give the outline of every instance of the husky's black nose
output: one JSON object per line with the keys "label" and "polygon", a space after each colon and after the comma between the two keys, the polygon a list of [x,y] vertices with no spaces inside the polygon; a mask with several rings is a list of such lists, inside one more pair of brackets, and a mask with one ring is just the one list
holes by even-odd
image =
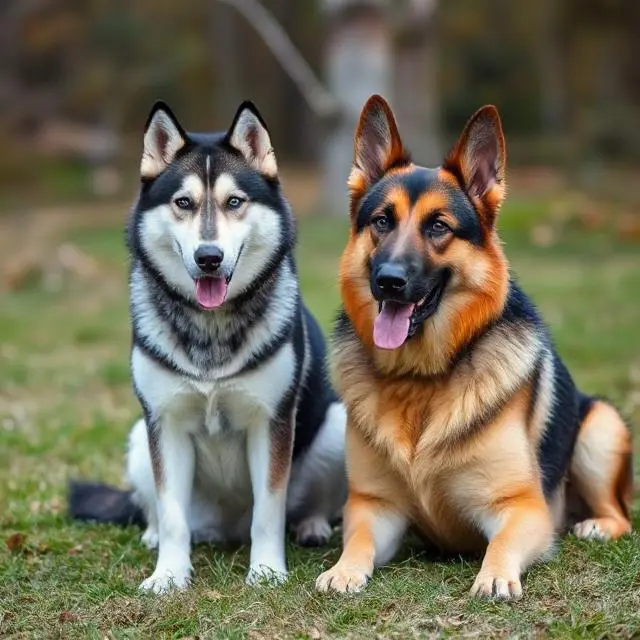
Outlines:
{"label": "husky's black nose", "polygon": [[202,245],[197,248],[194,254],[194,258],[196,263],[201,270],[206,273],[212,273],[216,271],[222,262],[224,257],[223,251],[215,245],[210,244],[208,245]]}
{"label": "husky's black nose", "polygon": [[408,275],[405,267],[400,264],[394,263],[384,263],[378,269],[375,275],[375,282],[380,291],[384,295],[391,296],[401,294],[407,286],[408,280]]}

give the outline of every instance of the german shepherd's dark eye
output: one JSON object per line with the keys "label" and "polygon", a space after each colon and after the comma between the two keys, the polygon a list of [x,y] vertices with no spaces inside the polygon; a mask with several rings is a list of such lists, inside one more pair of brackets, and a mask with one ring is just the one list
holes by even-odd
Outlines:
{"label": "german shepherd's dark eye", "polygon": [[237,210],[243,204],[244,200],[237,196],[232,196],[227,199],[226,204],[226,208],[230,210]]}
{"label": "german shepherd's dark eye", "polygon": [[184,210],[191,210],[193,207],[193,202],[190,198],[186,197],[182,197],[175,199],[174,203],[179,209]]}
{"label": "german shepherd's dark eye", "polygon": [[372,219],[371,223],[375,230],[380,233],[384,233],[390,229],[391,225],[389,218],[385,215],[378,215]]}
{"label": "german shepherd's dark eye", "polygon": [[439,237],[444,235],[450,232],[451,228],[445,223],[439,219],[434,219],[427,227],[427,232],[430,236],[435,237]]}

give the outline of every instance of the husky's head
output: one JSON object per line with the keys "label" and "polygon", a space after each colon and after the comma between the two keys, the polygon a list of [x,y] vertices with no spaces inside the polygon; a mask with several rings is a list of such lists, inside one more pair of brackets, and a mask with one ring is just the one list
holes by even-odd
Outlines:
{"label": "husky's head", "polygon": [[204,309],[215,309],[244,290],[263,273],[276,256],[288,250],[293,241],[292,218],[280,191],[276,161],[269,134],[263,120],[253,104],[247,101],[240,106],[228,131],[217,134],[193,134],[185,132],[169,108],[161,101],[154,105],[145,127],[143,155],[140,168],[142,183],[140,197],[135,209],[130,239],[144,261],[172,288]]}

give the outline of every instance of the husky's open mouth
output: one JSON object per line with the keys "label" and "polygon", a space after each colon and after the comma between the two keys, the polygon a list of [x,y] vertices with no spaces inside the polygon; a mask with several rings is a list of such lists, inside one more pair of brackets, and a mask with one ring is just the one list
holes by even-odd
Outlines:
{"label": "husky's open mouth", "polygon": [[211,310],[220,307],[224,302],[227,296],[228,284],[227,279],[223,277],[211,277],[207,276],[199,278],[195,281],[195,293],[197,301],[203,309]]}
{"label": "husky's open mouth", "polygon": [[230,273],[226,276],[202,276],[195,279],[195,294],[197,302],[203,309],[212,310],[219,308],[226,300],[229,284],[237,266],[245,246],[244,243],[240,247],[236,260]]}
{"label": "husky's open mouth", "polygon": [[423,322],[437,311],[448,279],[445,274],[431,289],[428,294],[416,303],[409,303],[392,300],[386,300],[379,303],[379,312],[374,322],[373,339],[376,347],[389,350],[398,348],[417,332]]}

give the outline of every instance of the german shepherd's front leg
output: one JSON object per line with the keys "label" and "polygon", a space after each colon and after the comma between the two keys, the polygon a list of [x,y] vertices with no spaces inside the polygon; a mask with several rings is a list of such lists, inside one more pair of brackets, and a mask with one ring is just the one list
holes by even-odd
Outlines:
{"label": "german shepherd's front leg", "polygon": [[550,549],[553,538],[553,527],[551,515],[543,497],[536,489],[532,489],[512,498],[495,503],[479,518],[490,539],[481,568],[471,589],[471,594],[480,597],[519,598],[523,595],[520,576],[526,567]]}
{"label": "german shepherd's front leg", "polygon": [[320,575],[316,582],[316,588],[321,591],[357,592],[364,588],[373,572],[374,566],[384,564],[394,556],[407,526],[406,518],[397,512],[391,503],[379,498],[360,494],[350,491],[344,514],[344,547],[341,557],[334,567]]}
{"label": "german shepherd's front leg", "polygon": [[384,459],[367,444],[355,427],[349,424],[347,428],[347,462],[349,481],[349,496],[345,506],[343,522],[344,532],[343,552],[336,565],[319,576],[316,582],[316,588],[321,591],[357,592],[364,588],[375,567],[386,563],[395,555],[408,524],[408,512],[403,489],[399,484],[397,478]]}
{"label": "german shepherd's front leg", "polygon": [[188,585],[192,567],[190,560],[190,533],[187,517],[193,485],[195,454],[193,444],[188,431],[167,417],[160,422],[147,415],[148,440],[157,496],[157,507],[159,542],[157,563],[154,573],[142,582],[139,589],[152,591],[158,594],[168,592],[172,587],[184,588]]}
{"label": "german shepherd's front leg", "polygon": [[265,580],[280,582],[287,579],[285,551],[286,501],[292,453],[295,412],[295,397],[292,391],[282,400],[274,417],[267,426],[263,422],[250,426],[247,436],[247,451],[253,494],[253,509],[251,529],[251,541],[250,566],[246,581],[250,585]]}

